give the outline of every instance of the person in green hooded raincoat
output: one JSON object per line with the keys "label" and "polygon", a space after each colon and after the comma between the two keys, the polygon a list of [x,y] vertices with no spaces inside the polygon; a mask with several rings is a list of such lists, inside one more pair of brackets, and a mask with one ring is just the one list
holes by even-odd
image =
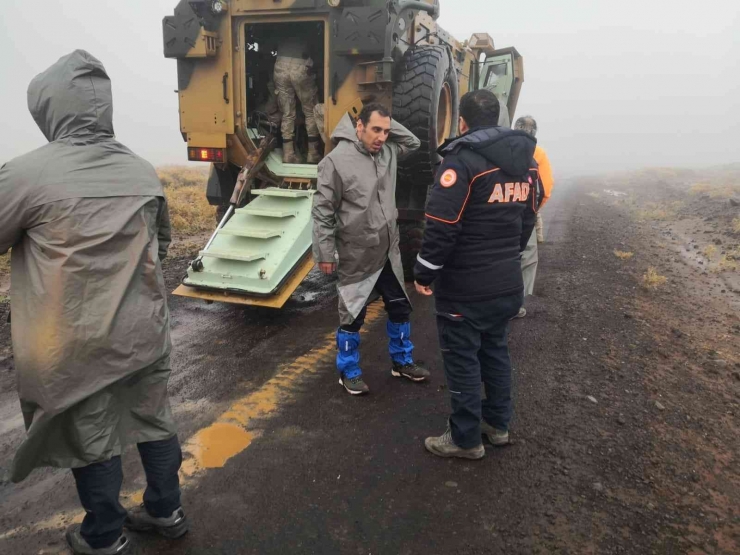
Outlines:
{"label": "person in green hooded raincoat", "polygon": [[364,106],[355,123],[347,112],[330,137],[337,147],[319,164],[317,186],[313,208],[313,253],[321,271],[326,274],[338,273],[338,287],[340,326],[337,331],[337,355],[336,364],[340,383],[351,395],[363,395],[369,392],[360,367],[360,332],[365,320],[368,304],[382,297],[388,314],[387,331],[392,375],[420,383],[429,377],[429,371],[414,361],[410,319],[412,307],[406,291],[399,244],[398,211],[396,207],[396,188],[398,161],[419,149],[421,143],[417,137],[393,118],[382,104],[370,103]]}
{"label": "person in green hooded raincoat", "polygon": [[[171,237],[164,191],[153,167],[115,140],[112,122],[112,98],[110,81],[101,62],[79,49],[62,58],[30,83],[27,106],[49,144],[5,164],[0,171],[0,255],[11,249],[11,330],[18,391],[27,434],[13,461],[10,479],[19,483],[35,468],[46,466],[72,468],[86,516],[82,524],[71,526],[66,536],[75,554],[122,554],[131,547],[122,527],[155,531],[173,537],[184,534],[188,525],[180,505],[178,473],[182,457],[167,396],[171,347],[166,293],[161,266]],[[118,500],[122,479],[120,454],[127,442],[138,444],[147,478],[144,506],[127,514]]]}

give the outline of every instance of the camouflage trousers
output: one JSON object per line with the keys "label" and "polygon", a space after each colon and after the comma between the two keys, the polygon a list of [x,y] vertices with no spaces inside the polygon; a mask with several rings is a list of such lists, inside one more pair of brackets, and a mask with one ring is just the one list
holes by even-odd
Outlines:
{"label": "camouflage trousers", "polygon": [[274,80],[278,103],[282,114],[282,122],[281,127],[283,140],[293,140],[295,135],[296,108],[296,97],[300,99],[306,123],[308,137],[318,137],[319,133],[314,114],[315,107],[318,102],[318,90],[315,77],[310,71],[312,64],[310,60],[282,57],[277,57],[274,73]]}

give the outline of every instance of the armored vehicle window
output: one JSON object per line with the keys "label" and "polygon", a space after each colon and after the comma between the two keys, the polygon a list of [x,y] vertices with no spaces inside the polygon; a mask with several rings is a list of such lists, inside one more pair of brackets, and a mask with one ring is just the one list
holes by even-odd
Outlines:
{"label": "armored vehicle window", "polygon": [[508,63],[502,63],[490,65],[487,71],[484,88],[488,88],[496,85],[496,84],[500,78],[506,76],[508,72]]}

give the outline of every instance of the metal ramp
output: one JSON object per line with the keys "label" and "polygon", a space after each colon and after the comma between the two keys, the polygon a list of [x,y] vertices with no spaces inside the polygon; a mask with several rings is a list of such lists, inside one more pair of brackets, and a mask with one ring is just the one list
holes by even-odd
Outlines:
{"label": "metal ramp", "polygon": [[[210,246],[200,252],[200,264],[191,264],[181,287],[174,292],[181,295],[244,304],[281,307],[314,264],[310,258],[312,228],[311,213],[314,190],[271,187],[252,191],[253,200],[243,208],[237,209],[224,227],[218,230]],[[307,187],[311,180],[299,176],[285,180],[285,185]]]}
{"label": "metal ramp", "polygon": [[[318,175],[317,165],[303,164],[285,164],[282,160],[282,149],[274,149],[269,153],[265,164],[268,170],[274,175],[281,178],[292,179],[316,180]],[[247,135],[255,142],[259,142],[260,138],[260,134],[256,129],[248,128]]]}

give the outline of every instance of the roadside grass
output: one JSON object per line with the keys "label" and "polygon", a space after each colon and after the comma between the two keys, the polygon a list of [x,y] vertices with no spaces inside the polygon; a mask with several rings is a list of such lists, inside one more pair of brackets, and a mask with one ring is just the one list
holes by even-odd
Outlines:
{"label": "roadside grass", "polygon": [[717,247],[713,245],[707,245],[702,251],[702,255],[709,260],[712,260],[715,256],[717,253]]}
{"label": "roadside grass", "polygon": [[[205,190],[207,178],[207,170],[203,168],[197,168],[174,166],[168,166],[157,169],[157,173],[163,185],[169,206],[170,218],[176,242],[172,247],[174,253],[188,253],[201,247],[200,242],[187,241],[183,239],[193,235],[212,232],[216,225],[216,207],[209,205],[206,197]],[[10,253],[0,256],[0,276],[10,274]]]}
{"label": "roadside grass", "polygon": [[669,204],[648,203],[644,204],[642,208],[637,210],[637,218],[644,221],[664,221],[676,219],[678,215],[679,210],[683,207],[683,203],[679,201],[675,201]]}
{"label": "roadside grass", "polygon": [[6,274],[10,272],[10,251],[4,255],[0,256],[0,276]]}
{"label": "roadside grass", "polygon": [[614,255],[618,258],[622,260],[628,260],[634,257],[634,253],[630,252],[626,252],[618,250],[614,250]]}
{"label": "roadside grass", "polygon": [[740,233],[740,218],[734,218],[732,222],[733,231],[737,233]]}
{"label": "roadside grass", "polygon": [[712,270],[714,273],[731,272],[737,271],[739,266],[740,266],[735,258],[730,255],[723,255],[717,264]]}
{"label": "roadside grass", "polygon": [[688,191],[693,195],[705,194],[712,198],[720,198],[724,199],[731,198],[740,193],[740,184],[729,184],[725,183],[721,184],[715,184],[704,182],[693,184]]}
{"label": "roadside grass", "polygon": [[197,241],[186,239],[175,241],[171,244],[168,250],[168,257],[175,258],[197,256],[198,252],[203,249],[206,242],[205,237],[202,241]]}
{"label": "roadside grass", "polygon": [[163,166],[156,169],[157,174],[161,182],[164,187],[177,187],[200,186],[205,187],[205,183],[208,177],[208,166],[202,166],[193,167],[187,166]]}
{"label": "roadside grass", "polygon": [[200,168],[178,167],[173,166],[156,169],[163,185],[169,206],[170,219],[174,234],[179,238],[183,236],[188,236],[211,231],[215,228],[216,207],[209,205],[205,193],[207,173]]}
{"label": "roadside grass", "polygon": [[642,281],[644,287],[649,290],[656,290],[667,283],[667,278],[659,274],[657,270],[653,267],[649,267],[646,272],[643,276]]}

